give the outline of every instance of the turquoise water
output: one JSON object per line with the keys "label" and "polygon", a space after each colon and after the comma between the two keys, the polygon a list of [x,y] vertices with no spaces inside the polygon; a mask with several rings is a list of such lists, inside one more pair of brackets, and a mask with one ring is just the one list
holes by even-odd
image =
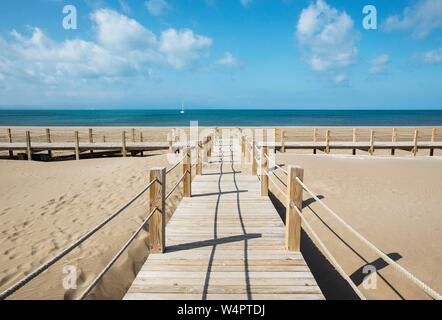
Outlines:
{"label": "turquoise water", "polygon": [[7,126],[188,126],[190,121],[198,121],[200,126],[431,126],[442,125],[442,110],[418,110],[394,111],[384,110],[362,111],[339,110],[232,110],[187,110],[184,114],[180,114],[179,110],[0,110],[0,126]]}

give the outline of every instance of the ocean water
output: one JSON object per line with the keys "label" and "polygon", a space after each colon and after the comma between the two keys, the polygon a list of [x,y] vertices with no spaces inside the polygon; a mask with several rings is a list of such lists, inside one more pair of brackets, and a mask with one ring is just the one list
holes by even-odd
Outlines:
{"label": "ocean water", "polygon": [[180,114],[179,110],[0,110],[0,126],[7,126],[189,126],[190,121],[198,121],[200,126],[438,126],[442,125],[442,110],[409,110],[403,111],[379,110],[363,111],[341,110],[251,110],[213,109],[211,110],[186,110],[185,114]]}

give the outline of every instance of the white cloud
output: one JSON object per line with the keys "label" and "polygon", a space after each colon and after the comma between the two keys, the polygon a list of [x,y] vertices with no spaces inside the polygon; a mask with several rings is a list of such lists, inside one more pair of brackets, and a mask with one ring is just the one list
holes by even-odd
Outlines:
{"label": "white cloud", "polygon": [[371,66],[369,70],[369,73],[372,74],[377,74],[381,73],[385,71],[386,66],[390,59],[390,57],[389,55],[384,53],[376,57],[370,62]]}
{"label": "white cloud", "polygon": [[405,8],[401,14],[397,15],[389,16],[384,23],[384,27],[386,31],[393,31],[397,30],[402,31],[411,31],[414,38],[423,38],[429,35],[434,30],[442,28],[442,1],[438,0],[419,0],[412,5]]}
{"label": "white cloud", "polygon": [[430,64],[442,64],[442,48],[437,49],[432,51],[430,51],[424,54],[424,62]]}
{"label": "white cloud", "polygon": [[227,51],[226,51],[223,56],[219,59],[218,58],[217,64],[225,66],[228,66],[235,67],[239,65],[239,63],[238,59],[233,56],[233,54]]}
{"label": "white cloud", "polygon": [[4,79],[32,83],[42,83],[54,85],[81,80],[96,79],[101,79],[105,81],[113,81],[120,78],[137,76],[146,77],[152,74],[152,65],[160,64],[179,69],[190,67],[193,63],[203,55],[203,51],[212,45],[212,39],[195,33],[189,29],[182,30],[168,29],[164,31],[158,36],[138,22],[112,10],[100,9],[91,14],[94,34],[96,41],[87,41],[80,39],[71,39],[59,42],[51,39],[39,28],[32,29],[29,36],[23,35],[14,30],[11,33],[12,38],[9,42],[0,37],[0,72]]}
{"label": "white cloud", "polygon": [[303,9],[297,24],[296,33],[296,37],[300,45],[306,52],[306,62],[316,71],[324,71],[342,68],[350,65],[354,63],[356,59],[358,51],[356,45],[354,23],[350,16],[344,11],[341,12],[330,6],[324,0],[318,0],[314,3],[311,3],[307,8]]}
{"label": "white cloud", "polygon": [[181,69],[186,66],[189,62],[194,60],[200,57],[200,50],[211,46],[213,42],[212,39],[204,36],[194,34],[192,30],[188,29],[180,30],[178,31],[174,29],[169,29],[162,32],[159,43],[159,51],[164,54],[168,63],[169,63],[178,69]]}
{"label": "white cloud", "polygon": [[129,18],[115,11],[108,9],[99,9],[92,13],[91,19],[95,24],[95,29],[98,43],[103,46],[108,48],[125,50],[129,48],[136,48],[134,47],[142,48],[148,46],[154,46],[156,43],[156,37],[154,33],[147,29],[135,20]]}
{"label": "white cloud", "polygon": [[149,0],[145,2],[146,9],[147,8],[149,12],[149,13],[155,16],[158,16],[166,14],[171,8],[171,6],[164,0]]}
{"label": "white cloud", "polygon": [[247,7],[251,2],[252,4],[252,0],[240,0],[241,5],[245,7]]}

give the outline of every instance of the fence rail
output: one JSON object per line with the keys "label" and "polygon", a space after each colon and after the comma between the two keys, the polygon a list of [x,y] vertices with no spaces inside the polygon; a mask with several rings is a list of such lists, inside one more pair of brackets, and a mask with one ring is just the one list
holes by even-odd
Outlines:
{"label": "fence rail", "polygon": [[[0,300],[4,300],[12,295],[21,288],[48,269],[57,262],[75,249],[99,231],[129,207],[144,194],[148,191],[150,192],[149,214],[118,252],[114,256],[80,295],[78,299],[85,299],[89,294],[133,241],[145,226],[149,223],[150,247],[151,252],[164,252],[165,248],[165,203],[182,182],[183,183],[184,197],[191,197],[191,191],[190,187],[192,174],[191,171],[191,147],[187,146],[182,149],[183,157],[166,172],[166,168],[151,168],[149,176],[151,181],[128,201],[111,214],[104,220],[73,243],[33,271],[22,278],[4,291],[0,293]],[[183,168],[183,176],[173,186],[166,196],[165,190],[167,181],[166,176],[176,169],[181,164]],[[196,153],[204,152],[210,155],[212,146],[212,137],[208,136],[201,145],[203,148],[197,148]],[[201,157],[197,156],[197,163],[202,169]]]}
{"label": "fence rail", "polygon": [[[312,227],[302,213],[303,207],[303,191],[305,191],[336,219],[348,230],[372,250],[385,261],[427,294],[430,297],[436,300],[442,300],[441,295],[395,261],[390,258],[381,250],[357,231],[328,206],[303,182],[304,170],[298,166],[289,166],[285,169],[269,156],[268,147],[265,143],[261,143],[259,151],[260,158],[252,157],[252,172],[254,168],[260,160],[260,173],[257,174],[260,179],[262,196],[267,196],[269,192],[269,181],[285,201],[286,215],[286,235],[285,240],[287,249],[291,251],[300,251],[301,233],[301,225],[303,225],[305,230],[320,247],[331,263],[341,275],[349,284],[360,298],[365,300],[366,298],[344,270]],[[253,154],[256,143],[253,140],[243,136],[241,139],[243,153],[242,154],[243,163],[248,157],[247,153]],[[272,178],[272,174],[277,177],[272,168],[277,168],[286,176],[287,182],[285,185],[281,180],[279,183]],[[417,131],[414,136],[414,155],[417,149]],[[373,132],[372,131],[370,144],[373,149]],[[280,184],[286,187],[286,192],[281,188]],[[328,141],[325,148],[330,146]],[[287,142],[285,146],[287,149]]]}

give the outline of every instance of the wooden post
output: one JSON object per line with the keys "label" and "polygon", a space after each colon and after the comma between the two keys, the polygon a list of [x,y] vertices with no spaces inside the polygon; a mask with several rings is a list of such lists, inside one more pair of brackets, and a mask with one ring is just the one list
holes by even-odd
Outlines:
{"label": "wooden post", "polygon": [[257,175],[257,163],[256,159],[257,155],[256,150],[256,144],[255,140],[253,140],[252,145],[252,175],[255,176]]}
{"label": "wooden post", "polygon": [[[433,144],[436,140],[436,128],[433,128],[432,131],[431,141]],[[430,148],[430,156],[434,156],[434,148]]]}
{"label": "wooden post", "polygon": [[[46,128],[46,141],[47,143],[51,143],[51,138],[50,129],[48,128]],[[48,151],[48,156],[50,160],[52,157],[52,152],[49,148]]]}
{"label": "wooden post", "polygon": [[127,150],[126,145],[126,133],[124,130],[122,133],[122,156],[125,157],[126,157]]}
{"label": "wooden post", "polygon": [[77,131],[75,131],[75,156],[77,161],[80,160],[80,156],[79,141],[79,132]]}
{"label": "wooden post", "polygon": [[285,130],[282,130],[281,133],[281,152],[285,152]]}
{"label": "wooden post", "polygon": [[[143,133],[144,132],[140,131],[140,142],[142,143],[144,142],[144,138]],[[140,153],[141,157],[145,156],[144,155],[144,151],[142,149]]]}
{"label": "wooden post", "polygon": [[133,129],[132,127],[132,142],[135,143],[136,141],[135,132],[136,132],[134,127]]}
{"label": "wooden post", "polygon": [[166,174],[166,169],[162,167],[160,168],[152,168],[150,171],[150,181],[157,180],[158,182],[154,183],[150,188],[149,194],[150,198],[150,208],[149,212],[157,208],[156,212],[152,216],[149,221],[150,249],[150,253],[163,253],[165,250],[165,227],[166,223],[165,218],[166,214],[165,209],[165,196]]}
{"label": "wooden post", "polygon": [[[353,128],[353,143],[356,143],[357,141],[357,129],[355,128]],[[355,147],[352,151],[352,154],[355,155],[356,155],[356,149]]]}
{"label": "wooden post", "polygon": [[[12,133],[10,128],[7,129],[8,139],[9,143],[12,143]],[[9,150],[9,157],[11,158],[15,157],[14,156],[13,150]]]}
{"label": "wooden post", "polygon": [[[392,138],[391,140],[393,144],[397,141],[397,133],[396,128],[393,128],[392,131]],[[394,156],[395,154],[395,150],[394,146],[391,150],[391,155]]]}
{"label": "wooden post", "polygon": [[418,132],[419,134],[418,130],[415,130],[414,134],[413,147],[414,145],[412,152],[413,152],[413,156],[416,156],[417,155],[418,147]]}
{"label": "wooden post", "polygon": [[184,158],[183,165],[183,172],[184,176],[183,183],[183,193],[184,193],[183,197],[191,197],[191,150],[189,146],[188,146],[183,149]]}
{"label": "wooden post", "polygon": [[245,162],[245,145],[244,136],[241,135],[240,137],[241,149],[241,164],[244,164]]}
{"label": "wooden post", "polygon": [[[313,141],[316,145],[317,139],[317,128],[314,128],[313,135]],[[315,147],[313,150],[313,154],[317,154],[317,150]]]}
{"label": "wooden post", "polygon": [[103,137],[103,143],[106,143],[106,138],[104,134]]}
{"label": "wooden post", "polygon": [[372,129],[370,132],[370,143],[369,154],[372,155],[373,155],[374,151],[374,132]]}
{"label": "wooden post", "polygon": [[173,143],[174,137],[169,134],[168,135],[168,139],[169,149],[169,153],[172,153],[173,151]]}
{"label": "wooden post", "polygon": [[32,157],[31,142],[31,138],[30,131],[26,131],[26,146],[28,161],[32,161]]}
{"label": "wooden post", "polygon": [[262,147],[260,156],[261,156],[260,164],[261,170],[261,196],[268,196],[268,191],[269,187],[268,182],[268,176],[267,174],[269,166],[267,157],[269,153],[268,152],[268,147]]}
{"label": "wooden post", "polygon": [[211,134],[208,138],[207,154],[207,157],[211,157],[212,155],[212,151],[213,143],[212,139],[213,135]]}
{"label": "wooden post", "polygon": [[195,169],[196,167],[196,175],[202,175],[202,171],[201,154],[201,149],[198,141],[197,140],[195,148],[196,164]]}
{"label": "wooden post", "polygon": [[298,178],[303,181],[304,172],[303,168],[296,166],[288,166],[287,191],[286,216],[286,232],[285,236],[286,248],[289,251],[300,251],[301,231],[301,218],[297,212],[296,208],[302,212],[303,204],[303,189],[300,183],[295,179]]}
{"label": "wooden post", "polygon": [[[89,128],[89,143],[92,144],[94,143],[93,134],[93,129],[91,128]],[[92,153],[93,155],[94,151],[92,148],[90,151],[91,155]]]}
{"label": "wooden post", "polygon": [[330,130],[327,130],[326,133],[326,147],[325,151],[328,155],[330,152]]}

